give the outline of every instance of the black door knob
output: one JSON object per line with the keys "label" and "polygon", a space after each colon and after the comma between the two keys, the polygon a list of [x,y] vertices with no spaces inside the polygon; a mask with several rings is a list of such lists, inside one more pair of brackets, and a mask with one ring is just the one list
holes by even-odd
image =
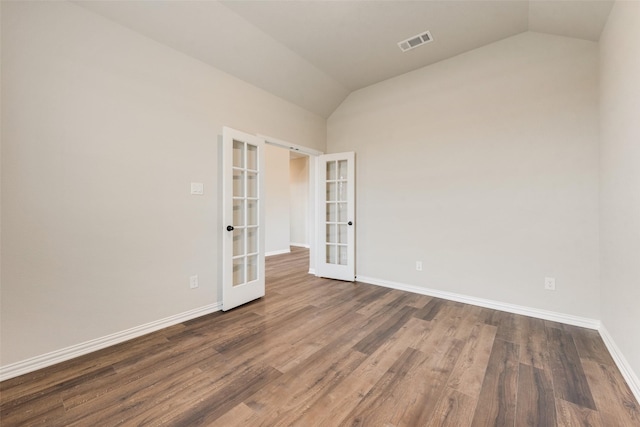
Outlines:
{"label": "black door knob", "polygon": [[226,227],[227,231],[233,231],[234,229],[234,227],[230,225],[229,225]]}
{"label": "black door knob", "polygon": [[350,221],[347,223],[349,226],[353,225],[353,223],[354,222]]}

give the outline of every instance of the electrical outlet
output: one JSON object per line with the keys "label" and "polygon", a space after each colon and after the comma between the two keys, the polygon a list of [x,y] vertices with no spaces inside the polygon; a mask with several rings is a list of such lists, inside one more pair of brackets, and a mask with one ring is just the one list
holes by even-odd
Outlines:
{"label": "electrical outlet", "polygon": [[416,261],[416,270],[418,271],[422,271],[423,269],[423,265],[422,261]]}
{"label": "electrical outlet", "polygon": [[192,275],[194,276],[190,276],[189,280],[190,288],[193,289],[198,288],[199,285],[198,280],[198,276],[196,275]]}
{"label": "electrical outlet", "polygon": [[556,287],[555,278],[551,277],[545,277],[544,284],[545,289],[548,290],[555,291]]}

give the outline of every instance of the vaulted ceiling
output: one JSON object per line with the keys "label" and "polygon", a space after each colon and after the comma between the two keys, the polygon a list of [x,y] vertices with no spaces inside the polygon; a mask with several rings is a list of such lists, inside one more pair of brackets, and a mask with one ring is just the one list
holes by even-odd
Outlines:
{"label": "vaulted ceiling", "polygon": [[[145,1],[75,1],[80,5],[127,27],[324,117],[328,117],[350,92],[525,31],[533,31],[597,41],[613,4],[611,0],[509,0],[487,1],[482,0],[364,1],[360,0],[326,1],[244,1],[170,1],[149,0]],[[398,48],[397,42],[429,30],[435,41],[404,53]]]}

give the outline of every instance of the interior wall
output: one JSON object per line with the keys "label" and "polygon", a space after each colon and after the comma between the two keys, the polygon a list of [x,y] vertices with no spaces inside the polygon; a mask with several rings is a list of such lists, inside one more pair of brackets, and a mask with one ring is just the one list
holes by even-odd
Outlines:
{"label": "interior wall", "polygon": [[265,161],[266,165],[265,176],[265,253],[269,255],[290,252],[290,205],[289,182],[289,151],[266,143],[265,148]]}
{"label": "interior wall", "polygon": [[309,247],[309,180],[309,159],[306,157],[295,158],[290,160],[290,216],[291,220],[290,225],[290,239],[292,245]]}
{"label": "interior wall", "polygon": [[[357,155],[356,173],[357,275],[599,320],[598,183],[598,111],[597,104],[598,48],[595,42],[527,32],[352,93],[328,120],[327,152],[355,151]],[[556,292],[544,290],[544,277],[556,277]],[[423,261],[424,271],[416,271],[416,261]]]}
{"label": "interior wall", "polygon": [[639,390],[640,382],[637,378],[640,371],[640,311],[637,306],[640,299],[640,8],[640,2],[617,1],[613,8],[601,38],[600,45],[601,177],[600,183],[601,232],[601,281],[602,321],[636,375],[636,395]]}
{"label": "interior wall", "polygon": [[[2,219],[1,336],[0,362],[2,366],[219,302],[218,240],[222,229],[218,204],[218,139],[224,125],[252,133],[262,133],[324,151],[326,120],[68,2],[2,2]],[[204,196],[190,196],[190,182],[204,182]],[[189,289],[189,275],[199,275],[199,289]]]}

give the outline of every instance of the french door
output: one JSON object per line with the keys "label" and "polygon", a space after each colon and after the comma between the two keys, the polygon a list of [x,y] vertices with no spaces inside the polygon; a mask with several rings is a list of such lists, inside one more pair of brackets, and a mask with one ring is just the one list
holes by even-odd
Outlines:
{"label": "french door", "polygon": [[222,167],[223,179],[223,252],[222,263],[223,279],[222,292],[223,310],[226,311],[265,295],[264,214],[264,139],[229,128],[223,127],[223,166]]}
{"label": "french door", "polygon": [[355,157],[353,152],[332,154],[318,156],[318,236],[317,265],[316,272],[318,276],[348,281],[355,281],[355,196],[354,173]]}

